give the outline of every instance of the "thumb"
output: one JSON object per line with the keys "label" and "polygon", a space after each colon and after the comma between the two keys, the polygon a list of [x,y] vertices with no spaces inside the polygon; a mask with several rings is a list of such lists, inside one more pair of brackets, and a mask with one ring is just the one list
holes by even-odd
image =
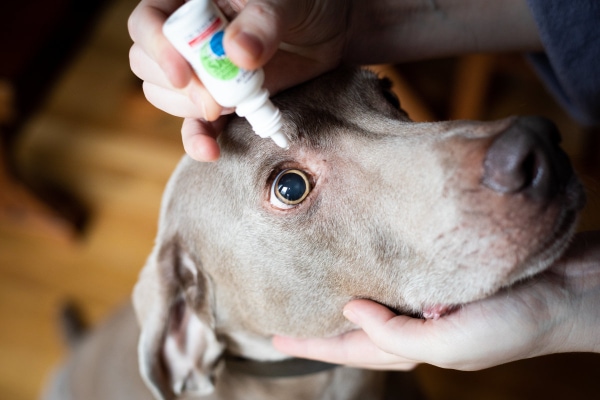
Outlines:
{"label": "thumb", "polygon": [[424,331],[426,322],[422,320],[396,314],[388,308],[378,303],[368,300],[355,300],[348,303],[344,308],[344,316],[352,322],[359,325],[377,347],[389,353],[413,359],[418,359],[418,355],[414,350],[418,348],[420,352],[423,345],[421,339],[426,332]]}
{"label": "thumb", "polygon": [[386,307],[380,304],[370,300],[364,300],[354,300],[350,302],[344,307],[343,314],[347,319],[365,329],[365,327],[371,330],[381,329],[387,322],[396,316],[396,314]]}
{"label": "thumb", "polygon": [[226,29],[224,44],[227,55],[233,63],[244,69],[252,70],[262,67],[273,56],[282,40],[283,31],[289,26],[290,16],[294,15],[295,1],[278,2],[273,0],[250,0]]}

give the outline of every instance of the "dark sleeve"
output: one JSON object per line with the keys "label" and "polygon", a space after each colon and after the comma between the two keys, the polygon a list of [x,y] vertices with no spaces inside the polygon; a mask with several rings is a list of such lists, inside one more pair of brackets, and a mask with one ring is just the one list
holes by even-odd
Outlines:
{"label": "dark sleeve", "polygon": [[540,36],[545,52],[532,54],[529,56],[539,74],[559,102],[577,122],[585,126],[600,125],[600,0],[527,0],[539,30]]}

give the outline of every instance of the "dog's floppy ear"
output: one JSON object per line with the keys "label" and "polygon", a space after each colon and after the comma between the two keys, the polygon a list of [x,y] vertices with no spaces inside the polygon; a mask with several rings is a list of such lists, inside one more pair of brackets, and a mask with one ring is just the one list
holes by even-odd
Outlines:
{"label": "dog's floppy ear", "polygon": [[141,328],[138,350],[139,366],[142,377],[156,398],[166,400],[173,399],[182,394],[206,395],[214,390],[213,380],[224,347],[218,340],[214,331],[215,323],[211,285],[208,276],[200,269],[176,238],[168,241],[159,240],[147,262],[134,289],[133,298],[134,305]]}

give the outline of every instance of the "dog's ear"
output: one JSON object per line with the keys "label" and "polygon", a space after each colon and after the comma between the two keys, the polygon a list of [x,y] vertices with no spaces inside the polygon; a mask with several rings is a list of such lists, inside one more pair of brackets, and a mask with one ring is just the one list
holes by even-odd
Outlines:
{"label": "dog's ear", "polygon": [[139,366],[142,377],[157,399],[173,399],[182,394],[205,395],[212,392],[214,378],[223,350],[223,346],[216,337],[211,284],[209,278],[196,264],[176,238],[169,241],[159,240],[148,260],[135,287],[133,295],[134,306],[141,328],[138,350]]}

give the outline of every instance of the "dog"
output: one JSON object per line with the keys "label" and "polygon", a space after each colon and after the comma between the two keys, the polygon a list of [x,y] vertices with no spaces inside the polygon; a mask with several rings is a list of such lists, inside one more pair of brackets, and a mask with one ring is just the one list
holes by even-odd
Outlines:
{"label": "dog", "polygon": [[[74,399],[150,399],[200,398],[205,399],[380,399],[383,395],[383,373],[292,359],[271,347],[271,336],[330,337],[357,328],[343,317],[341,311],[346,302],[360,297],[374,300],[397,312],[424,318],[439,318],[459,306],[486,297],[543,271],[563,254],[576,227],[578,212],[584,204],[584,192],[564,152],[559,148],[560,135],[553,124],[539,117],[512,117],[496,121],[412,122],[401,108],[387,81],[363,69],[342,68],[275,96],[273,102],[280,108],[291,145],[287,151],[253,134],[246,120],[233,117],[219,139],[222,155],[217,163],[198,163],[185,156],[171,178],[164,194],[156,243],[134,289],[132,304],[85,342],[55,382],[54,394],[70,385]],[[102,357],[104,365],[91,362]]]}

